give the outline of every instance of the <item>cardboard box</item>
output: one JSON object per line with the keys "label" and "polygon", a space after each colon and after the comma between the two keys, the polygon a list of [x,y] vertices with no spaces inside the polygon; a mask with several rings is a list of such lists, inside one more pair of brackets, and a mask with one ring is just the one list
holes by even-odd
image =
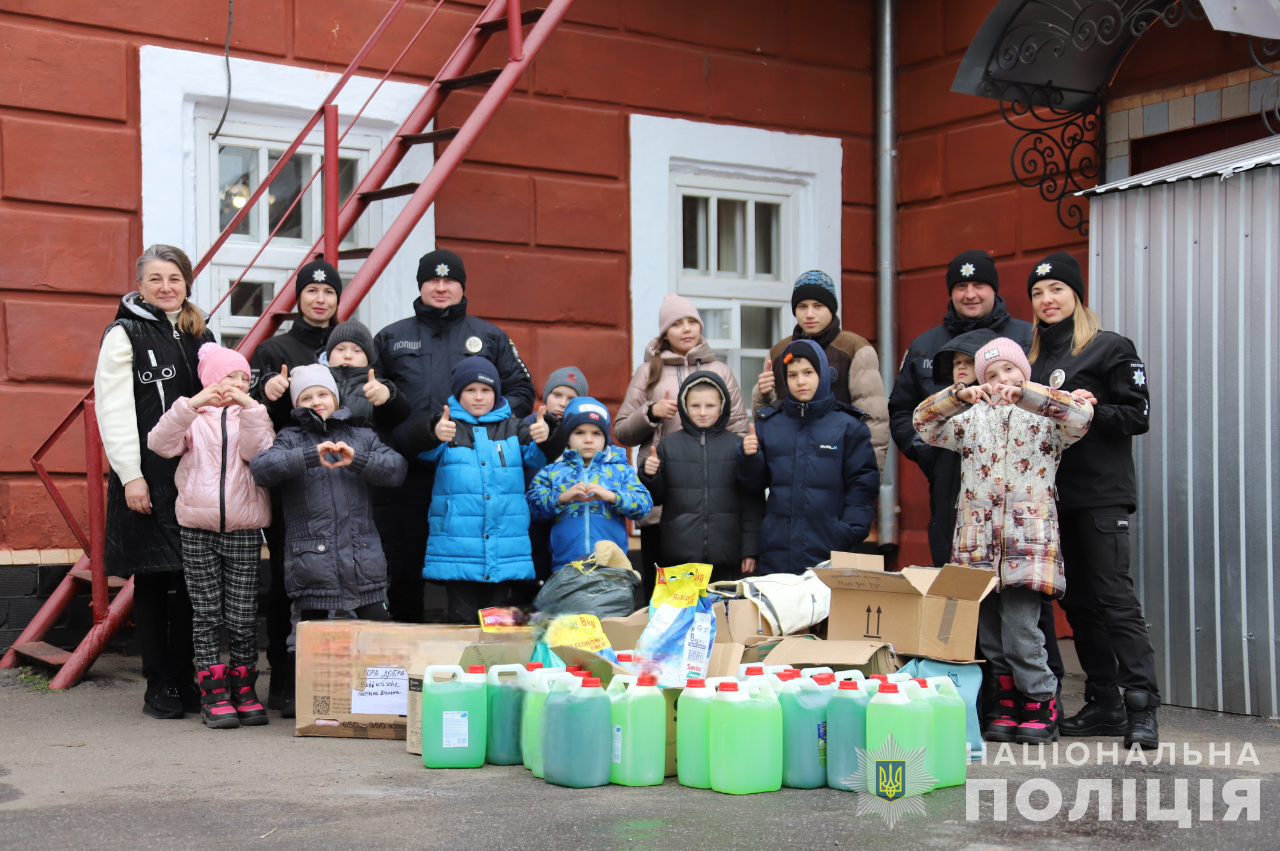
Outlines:
{"label": "cardboard box", "polygon": [[897,670],[898,666],[886,643],[873,641],[826,641],[786,637],[771,648],[763,658],[763,663],[769,665],[786,664],[796,668],[815,667],[829,667],[836,671],[859,670],[865,675],[891,673]]}
{"label": "cardboard box", "polygon": [[626,617],[610,617],[600,618],[601,626],[613,649],[626,651],[634,649],[642,632],[648,623],[648,607],[641,609]]}
{"label": "cardboard box", "polygon": [[[406,739],[406,719],[409,702],[407,672],[414,660],[427,659],[443,664],[456,664],[469,646],[483,642],[520,645],[526,661],[533,649],[529,632],[484,633],[478,628],[338,619],[300,622],[297,629],[297,713],[294,734],[298,736],[313,736]],[[387,686],[381,698],[373,695],[368,680],[373,669],[374,673],[405,672],[379,683]],[[404,712],[355,710],[393,702],[404,705]]]}
{"label": "cardboard box", "polygon": [[951,565],[940,568],[907,567],[897,574],[883,571],[883,557],[831,552],[831,567],[814,570],[821,580],[833,590],[827,634],[829,640],[865,640],[889,643],[896,653],[927,656],[950,661],[974,660],[979,603],[996,583],[994,571]]}
{"label": "cardboard box", "polygon": [[[421,755],[421,703],[425,670],[429,665],[456,664],[464,668],[471,665],[483,665],[487,668],[499,664],[527,664],[531,657],[533,645],[529,643],[498,642],[494,643],[468,644],[458,655],[455,661],[448,657],[449,649],[443,646],[423,650],[424,655],[416,657],[408,667],[408,688],[409,696],[406,720],[406,751],[411,754]],[[486,632],[485,638],[493,637]]]}
{"label": "cardboard box", "polygon": [[752,640],[758,640],[762,637],[775,637],[770,622],[761,616],[758,605],[748,599],[729,599],[714,603],[713,610],[716,620],[716,630],[715,641],[747,644]]}

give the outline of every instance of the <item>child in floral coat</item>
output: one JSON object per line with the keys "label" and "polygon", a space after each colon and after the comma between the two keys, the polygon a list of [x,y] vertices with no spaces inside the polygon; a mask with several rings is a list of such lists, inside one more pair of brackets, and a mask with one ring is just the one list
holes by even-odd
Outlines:
{"label": "child in floral coat", "polygon": [[955,563],[997,571],[997,592],[983,601],[979,618],[979,646],[999,679],[998,714],[983,734],[988,741],[1037,743],[1058,740],[1056,679],[1048,667],[1043,635],[1038,626],[1042,594],[1060,598],[1065,589],[1055,502],[1054,478],[1063,450],[1085,435],[1094,412],[1084,399],[1028,381],[1030,366],[1020,345],[1009,338],[998,338],[980,348],[976,358],[981,384],[972,386],[954,385],[924,400],[914,412],[914,427],[927,443],[961,453],[962,478],[952,556]]}

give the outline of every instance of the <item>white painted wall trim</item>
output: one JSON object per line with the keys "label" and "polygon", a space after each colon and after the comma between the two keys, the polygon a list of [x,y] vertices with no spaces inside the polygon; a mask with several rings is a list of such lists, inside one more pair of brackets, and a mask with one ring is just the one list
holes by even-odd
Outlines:
{"label": "white painted wall trim", "polygon": [[645,344],[656,335],[659,306],[664,295],[673,289],[671,255],[679,247],[673,244],[671,174],[673,169],[685,171],[695,162],[712,174],[750,179],[775,179],[797,184],[798,235],[792,266],[799,271],[821,268],[839,282],[841,269],[842,144],[838,138],[793,134],[757,129],[635,114],[630,116],[631,165],[630,169],[632,353],[633,368],[642,363]]}
{"label": "white painted wall trim", "polygon": [[[195,261],[212,241],[197,228],[197,118],[211,118],[216,123],[223,107],[226,83],[224,60],[220,55],[145,45],[139,51],[142,178],[142,220],[144,245],[160,242],[181,246]],[[281,64],[231,58],[232,103],[226,120],[300,129],[341,75]],[[415,280],[418,256],[435,248],[434,207],[426,213],[363,304],[359,313],[375,333],[389,322],[412,315],[411,302],[419,294]],[[395,131],[422,97],[426,87],[387,81],[361,117],[354,132],[381,137],[383,147],[392,143]],[[352,78],[337,99],[341,124],[344,129],[378,81],[358,76]],[[431,147],[418,145],[408,153],[388,184],[421,180],[433,164]],[[364,215],[378,220],[374,236],[401,211],[408,197],[380,201],[381,211],[371,210]],[[318,129],[312,140],[322,139]]]}

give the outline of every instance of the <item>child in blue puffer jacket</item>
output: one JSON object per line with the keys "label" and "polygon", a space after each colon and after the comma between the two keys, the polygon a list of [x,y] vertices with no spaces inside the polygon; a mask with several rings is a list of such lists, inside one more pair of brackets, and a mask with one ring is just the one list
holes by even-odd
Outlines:
{"label": "child in blue puffer jacket", "polygon": [[565,410],[561,426],[569,444],[562,458],[539,472],[529,489],[527,499],[535,521],[555,521],[550,535],[553,572],[592,553],[598,540],[611,540],[626,552],[628,544],[624,518],[643,519],[653,508],[652,498],[637,476],[624,451],[609,442],[609,413],[603,404],[590,396],[572,399]]}
{"label": "child in blue puffer jacket", "polygon": [[512,415],[511,407],[502,396],[498,370],[488,359],[472,356],[461,360],[452,371],[452,395],[440,414],[421,420],[413,426],[412,442],[422,460],[435,465],[436,472],[429,515],[429,534],[423,572],[424,579],[445,583],[451,622],[475,624],[480,609],[507,604],[512,581],[535,579],[528,532],[530,515],[524,496],[524,467],[538,470],[559,453],[560,429],[545,416],[545,407],[532,425]]}

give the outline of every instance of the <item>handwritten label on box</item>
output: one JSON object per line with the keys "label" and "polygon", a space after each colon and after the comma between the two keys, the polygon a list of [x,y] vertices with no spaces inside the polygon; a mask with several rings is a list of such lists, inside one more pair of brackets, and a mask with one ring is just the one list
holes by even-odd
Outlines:
{"label": "handwritten label on box", "polygon": [[408,676],[405,668],[370,667],[366,669],[365,686],[363,690],[352,690],[351,703],[351,714],[407,715],[408,701]]}

